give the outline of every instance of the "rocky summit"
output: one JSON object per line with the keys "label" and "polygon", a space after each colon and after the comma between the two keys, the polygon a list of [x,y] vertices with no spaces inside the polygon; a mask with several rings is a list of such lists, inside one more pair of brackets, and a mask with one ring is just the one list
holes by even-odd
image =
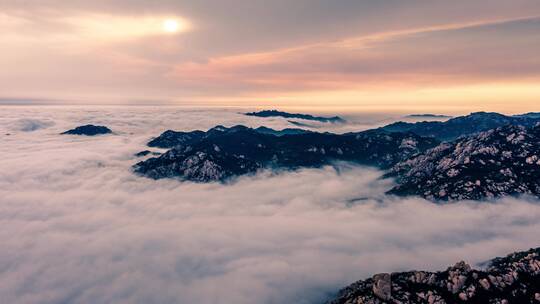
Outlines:
{"label": "rocky summit", "polygon": [[530,128],[509,125],[457,140],[451,143],[444,143],[417,156],[399,163],[392,168],[390,176],[396,176],[398,184],[389,193],[400,195],[417,195],[434,200],[459,200],[468,199],[475,200],[512,195],[529,195],[540,196],[540,125]]}
{"label": "rocky summit", "polygon": [[475,270],[464,262],[460,262],[444,271],[438,272],[416,271],[376,274],[372,278],[354,283],[340,291],[336,297],[326,304],[371,304],[394,303],[425,303],[429,304],[474,303],[511,304],[540,303],[540,247],[526,251],[514,253],[502,258],[496,258],[490,261],[486,269],[482,270]]}
{"label": "rocky summit", "polygon": [[380,130],[374,130],[356,133],[339,134],[309,132],[283,133],[266,128],[262,133],[260,129],[254,129],[243,126],[228,128],[218,126],[207,131],[179,132],[168,131],[150,142],[150,146],[173,147],[161,156],[137,163],[133,168],[136,173],[155,179],[176,177],[181,179],[199,182],[222,181],[235,176],[254,173],[262,168],[293,169],[305,167],[318,167],[329,164],[333,161],[346,161],[386,168],[437,145],[438,141],[432,138],[426,138],[410,133],[391,133]]}
{"label": "rocky summit", "polygon": [[92,136],[104,134],[109,134],[113,132],[108,128],[104,126],[99,126],[88,124],[90,125],[87,125],[79,126],[73,129],[66,131],[61,134],[66,135],[66,134],[70,135],[81,135]]}

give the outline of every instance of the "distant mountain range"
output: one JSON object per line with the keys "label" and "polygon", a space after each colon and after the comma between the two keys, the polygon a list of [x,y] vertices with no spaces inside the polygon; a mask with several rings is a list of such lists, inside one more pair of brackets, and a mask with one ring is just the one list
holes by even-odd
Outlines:
{"label": "distant mountain range", "polygon": [[483,303],[540,303],[540,248],[520,252],[516,252],[505,257],[492,259],[485,270],[475,270],[464,262],[460,262],[444,271],[440,272],[416,271],[376,274],[372,278],[356,282],[340,291],[336,297],[326,304],[387,303],[468,303],[472,304]]}
{"label": "distant mountain range", "polygon": [[274,110],[265,110],[257,112],[243,113],[248,116],[263,117],[281,117],[291,119],[289,118],[294,118],[306,120],[316,121],[324,123],[344,123],[347,121],[339,116],[329,117],[325,117],[315,116],[307,114],[291,113]]}
{"label": "distant mountain range", "polygon": [[452,118],[452,116],[443,115],[437,114],[411,114],[404,117],[409,118],[416,118],[421,119],[425,118],[430,119],[437,119]]}
{"label": "distant mountain range", "polygon": [[510,116],[493,113],[479,112],[442,122],[398,123],[368,131],[343,134],[320,133],[297,129],[274,130],[264,127],[253,129],[243,126],[228,127],[218,126],[207,131],[176,132],[169,130],[149,142],[148,146],[171,149],[158,157],[139,162],[134,167],[136,173],[156,179],[173,177],[198,182],[224,181],[240,175],[251,174],[266,168],[285,170],[307,167],[319,167],[337,161],[346,161],[390,170],[386,176],[396,178],[397,185],[388,193],[398,195],[415,195],[437,201],[469,199],[477,200],[486,198],[526,194],[540,196],[540,126],[535,126],[540,120],[537,113]]}
{"label": "distant mountain range", "polygon": [[243,126],[237,126],[230,128],[220,126],[207,131],[179,132],[167,131],[149,143],[150,146],[172,149],[159,157],[150,159],[137,163],[134,167],[135,172],[154,179],[175,177],[187,180],[200,182],[223,181],[235,176],[254,173],[262,168],[291,169],[306,167],[318,167],[329,164],[333,161],[348,161],[385,168],[389,168],[395,164],[439,144],[436,139],[421,137],[412,133],[391,133],[381,130],[374,130],[340,135],[328,133],[320,133],[301,131],[276,131],[266,128],[253,129]]}
{"label": "distant mountain range", "polygon": [[450,119],[446,121],[428,121],[412,123],[402,122],[398,122],[382,127],[382,129],[391,132],[412,132],[418,135],[423,136],[435,137],[440,140],[446,140],[451,141],[461,136],[465,136],[507,125],[520,125],[529,127],[534,125],[540,121],[540,114],[536,113],[531,113],[513,116],[508,116],[497,113],[483,112],[477,112],[466,116],[462,116]]}

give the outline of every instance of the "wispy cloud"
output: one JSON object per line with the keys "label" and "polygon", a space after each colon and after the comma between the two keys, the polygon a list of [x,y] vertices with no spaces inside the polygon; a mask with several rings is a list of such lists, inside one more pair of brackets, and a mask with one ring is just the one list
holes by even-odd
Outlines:
{"label": "wispy cloud", "polygon": [[[167,0],[153,1],[84,1],[5,1],[0,4],[0,40],[3,52],[1,59],[0,88],[4,95],[39,98],[68,99],[107,103],[130,99],[156,99],[174,102],[219,102],[223,104],[242,99],[254,104],[261,104],[261,99],[277,102],[281,97],[299,94],[319,104],[334,105],[317,95],[335,92],[334,102],[344,103],[343,92],[356,92],[358,105],[370,103],[359,96],[375,96],[375,103],[380,104],[388,90],[401,90],[406,100],[418,93],[407,90],[444,88],[450,90],[456,86],[499,85],[519,85],[532,87],[538,80],[538,38],[536,34],[539,24],[540,7],[536,1],[528,0],[507,1],[495,0],[486,5],[485,1],[432,2],[418,1],[397,2],[301,0],[293,2],[281,0],[271,2],[234,0],[227,3],[209,0],[186,2]],[[175,18],[184,30],[172,35],[163,31],[163,21]],[[517,89],[511,96],[524,110],[533,99]],[[429,99],[434,106],[448,105],[456,101],[439,100],[434,96]],[[460,96],[472,105],[478,103],[466,96]],[[482,98],[486,103],[492,97],[485,94]]]}
{"label": "wispy cloud", "polygon": [[[535,34],[529,29],[540,26],[540,17],[526,17],[526,18],[494,20],[442,25],[378,33],[346,39],[338,42],[319,43],[273,51],[217,58],[201,63],[192,62],[179,65],[171,76],[176,77],[179,83],[209,83],[232,90],[261,89],[281,91],[368,88],[376,86],[383,87],[390,85],[406,86],[443,85],[448,82],[456,84],[473,83],[505,79],[537,78],[540,71],[537,62],[537,57],[534,53],[540,43]],[[516,39],[501,34],[518,35]],[[517,58],[511,54],[522,55]]]}

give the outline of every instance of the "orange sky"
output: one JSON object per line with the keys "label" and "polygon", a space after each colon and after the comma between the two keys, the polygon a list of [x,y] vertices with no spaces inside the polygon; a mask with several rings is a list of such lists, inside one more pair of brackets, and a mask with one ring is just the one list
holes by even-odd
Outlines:
{"label": "orange sky", "polygon": [[[306,107],[328,109],[464,112],[486,110],[514,113],[540,110],[540,2],[535,0],[493,1],[330,1],[317,0],[275,1],[212,1],[182,2],[170,0],[145,1],[141,0],[87,1],[31,0],[27,1],[1,1],[0,6],[0,103],[32,102],[36,101],[75,104],[173,104],[275,107]],[[163,22],[173,20],[179,25],[173,32],[164,30]]]}

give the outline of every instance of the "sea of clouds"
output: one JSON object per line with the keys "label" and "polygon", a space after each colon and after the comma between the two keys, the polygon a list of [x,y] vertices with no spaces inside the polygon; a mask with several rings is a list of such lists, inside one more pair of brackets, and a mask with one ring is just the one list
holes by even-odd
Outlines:
{"label": "sea of clouds", "polygon": [[[240,123],[255,127],[262,125],[279,129],[293,126],[282,118],[264,119],[239,115],[237,109],[150,107],[100,107],[0,106],[0,297],[2,303],[91,303],[221,303],[226,304],[321,303],[340,288],[376,273],[414,269],[440,270],[462,259],[474,264],[514,251],[540,246],[540,203],[533,199],[504,199],[492,202],[462,202],[439,205],[417,198],[396,198],[383,195],[393,181],[381,179],[382,171],[346,164],[286,173],[262,172],[255,176],[243,177],[228,185],[183,183],[175,180],[152,180],[132,175],[131,166],[139,160],[132,154],[145,149],[146,141],[167,129],[184,130],[207,129],[219,124],[230,126]],[[111,135],[90,137],[59,135],[63,131],[87,123],[107,125],[115,132]],[[387,118],[367,115],[352,118],[352,123],[344,126],[320,126],[320,130],[342,132],[374,126]]]}

